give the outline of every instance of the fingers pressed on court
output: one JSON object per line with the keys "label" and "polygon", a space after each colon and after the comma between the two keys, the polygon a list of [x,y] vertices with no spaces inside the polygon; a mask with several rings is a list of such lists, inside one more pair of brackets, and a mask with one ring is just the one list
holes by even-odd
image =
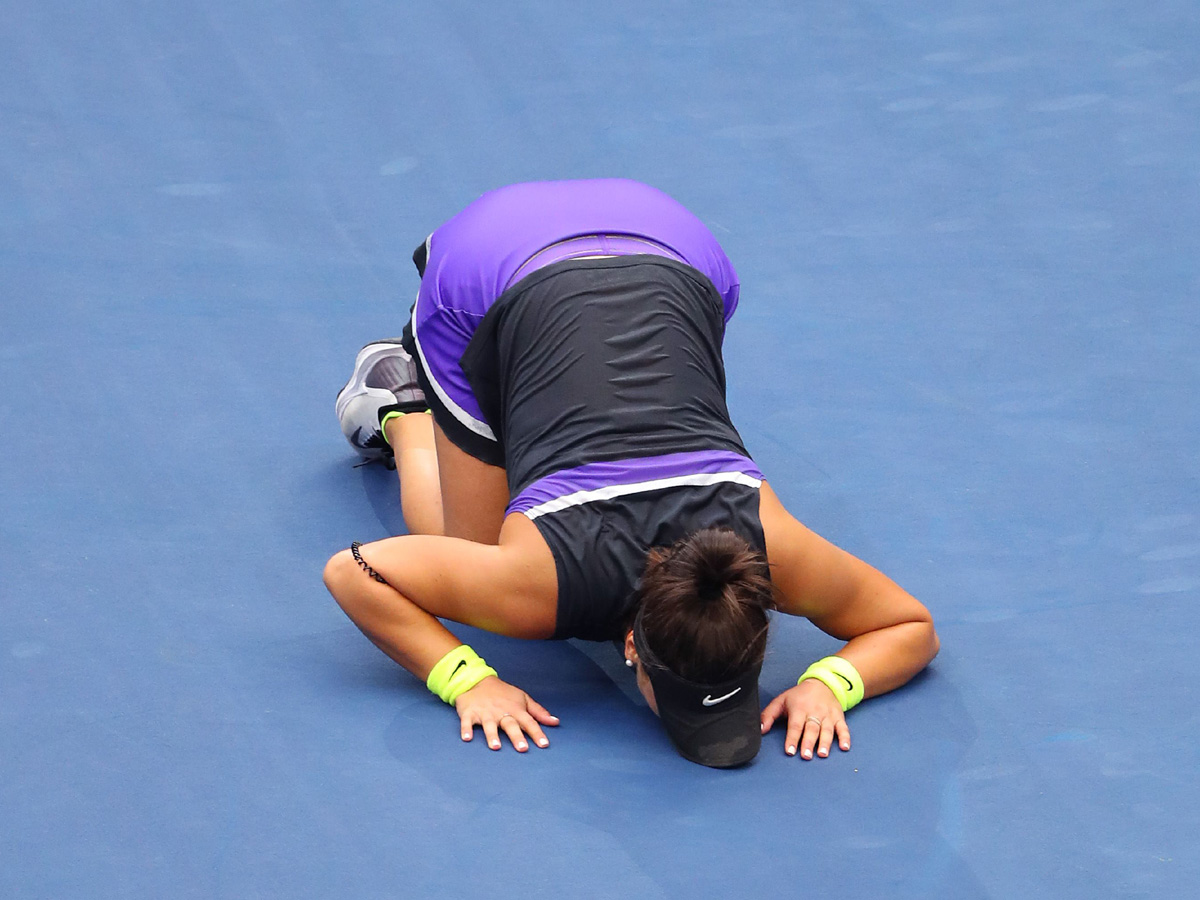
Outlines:
{"label": "fingers pressed on court", "polygon": [[526,705],[529,712],[537,721],[544,725],[555,726],[559,723],[558,717],[552,714],[536,701],[526,695]]}
{"label": "fingers pressed on court", "polygon": [[765,733],[771,729],[786,705],[786,694],[780,694],[771,701],[764,709],[761,714],[762,731]]}
{"label": "fingers pressed on court", "polygon": [[798,713],[789,717],[785,741],[785,752],[790,756],[794,756],[797,752],[804,729],[805,722]]}
{"label": "fingers pressed on court", "polygon": [[493,750],[498,750],[502,747],[499,738],[497,721],[494,719],[485,719],[482,723],[483,729],[489,748]]}
{"label": "fingers pressed on court", "polygon": [[821,725],[817,747],[817,755],[821,757],[827,757],[835,735],[835,723],[832,716],[823,721]]}
{"label": "fingers pressed on court", "polygon": [[843,719],[837,723],[836,731],[839,742],[840,749],[847,752],[850,748],[850,730],[846,721]]}
{"label": "fingers pressed on court", "polygon": [[527,713],[517,717],[521,726],[537,746],[544,748],[550,743],[535,718],[531,715]]}
{"label": "fingers pressed on court", "polygon": [[803,725],[803,735],[801,740],[800,751],[802,758],[807,759],[812,759],[814,748],[820,735],[822,726],[818,720],[810,716],[805,719]]}
{"label": "fingers pressed on court", "polygon": [[468,742],[473,739],[474,729],[475,725],[480,723],[474,713],[468,713],[460,718],[460,729],[461,737],[464,742]]}
{"label": "fingers pressed on court", "polygon": [[513,714],[506,714],[499,720],[499,725],[504,731],[515,749],[519,752],[526,752],[528,749],[528,744],[520,721]]}

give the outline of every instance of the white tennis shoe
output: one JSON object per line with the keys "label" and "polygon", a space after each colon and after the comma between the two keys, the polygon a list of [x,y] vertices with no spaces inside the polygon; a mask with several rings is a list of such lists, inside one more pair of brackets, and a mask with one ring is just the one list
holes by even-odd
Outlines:
{"label": "white tennis shoe", "polygon": [[381,421],[388,412],[422,412],[428,408],[417,378],[416,364],[397,338],[368,343],[358,352],[350,379],[337,395],[335,410],[344,436],[360,455],[367,459],[390,459],[393,454],[382,433]]}

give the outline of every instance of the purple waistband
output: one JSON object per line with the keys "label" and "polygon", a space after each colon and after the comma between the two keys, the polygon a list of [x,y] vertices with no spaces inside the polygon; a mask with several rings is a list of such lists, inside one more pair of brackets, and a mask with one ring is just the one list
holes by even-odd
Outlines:
{"label": "purple waistband", "polygon": [[532,483],[510,502],[505,514],[522,513],[531,518],[591,501],[664,488],[731,482],[757,487],[763,475],[752,460],[733,451],[713,450],[686,452],[608,462],[597,462],[553,473]]}
{"label": "purple waistband", "polygon": [[511,275],[505,287],[510,287],[522,278],[542,268],[567,259],[591,256],[619,256],[645,254],[664,256],[679,262],[685,262],[680,255],[661,243],[642,237],[623,235],[585,235],[557,242],[537,252]]}

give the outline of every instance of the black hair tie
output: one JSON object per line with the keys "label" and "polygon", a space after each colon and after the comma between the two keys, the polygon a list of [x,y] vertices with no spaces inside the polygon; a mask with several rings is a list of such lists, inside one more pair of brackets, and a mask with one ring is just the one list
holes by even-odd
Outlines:
{"label": "black hair tie", "polygon": [[351,544],[351,552],[354,559],[359,565],[371,578],[380,583],[390,586],[383,576],[381,575],[363,559],[360,551],[361,543],[356,541]]}

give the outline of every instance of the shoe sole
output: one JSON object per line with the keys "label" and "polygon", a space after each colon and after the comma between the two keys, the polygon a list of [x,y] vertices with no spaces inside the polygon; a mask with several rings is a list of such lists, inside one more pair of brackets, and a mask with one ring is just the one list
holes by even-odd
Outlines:
{"label": "shoe sole", "polygon": [[335,404],[335,412],[340,422],[349,398],[365,390],[366,375],[380,356],[392,353],[397,349],[404,350],[399,340],[369,342],[357,354],[352,375],[344,387],[338,392]]}

